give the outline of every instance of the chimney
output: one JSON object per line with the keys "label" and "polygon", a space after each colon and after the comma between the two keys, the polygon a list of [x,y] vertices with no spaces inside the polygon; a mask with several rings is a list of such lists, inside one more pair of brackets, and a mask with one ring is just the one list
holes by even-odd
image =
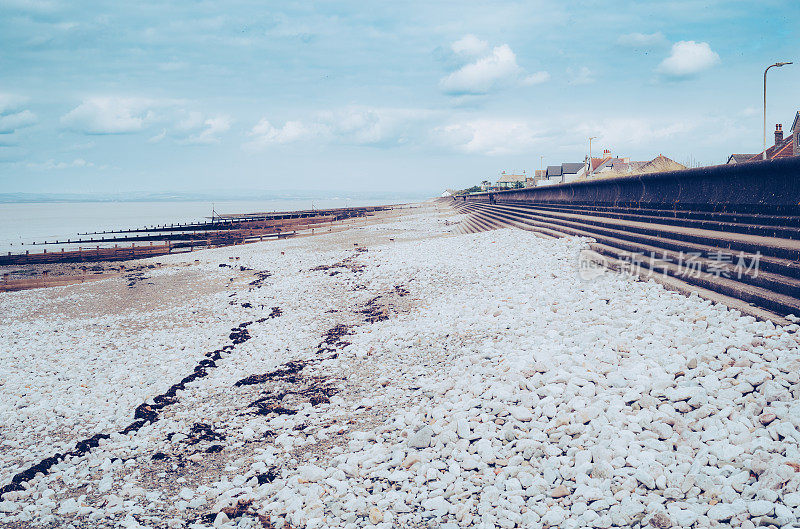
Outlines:
{"label": "chimney", "polygon": [[782,125],[780,124],[776,124],[776,128],[774,133],[775,143],[776,147],[783,140],[783,136]]}

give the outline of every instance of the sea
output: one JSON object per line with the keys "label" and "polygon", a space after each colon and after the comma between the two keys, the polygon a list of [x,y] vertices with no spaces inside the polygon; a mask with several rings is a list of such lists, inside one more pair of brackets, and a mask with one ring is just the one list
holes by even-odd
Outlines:
{"label": "sea", "polygon": [[75,245],[40,245],[45,241],[89,238],[89,233],[138,228],[157,225],[198,222],[210,219],[213,210],[216,214],[249,213],[304,210],[419,202],[425,199],[419,196],[398,196],[379,199],[328,198],[316,199],[287,199],[212,201],[162,200],[154,201],[82,202],[38,202],[0,203],[0,253],[23,253],[27,250],[32,253],[56,251],[63,247],[69,249]]}

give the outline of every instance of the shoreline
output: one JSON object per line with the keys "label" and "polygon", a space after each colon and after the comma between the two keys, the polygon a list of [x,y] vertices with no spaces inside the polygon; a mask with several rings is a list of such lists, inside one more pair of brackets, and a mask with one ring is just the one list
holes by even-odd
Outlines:
{"label": "shoreline", "polygon": [[[518,229],[454,236],[460,216],[433,205],[322,237],[288,239],[173,256],[129,287],[122,279],[0,296],[12,323],[0,323],[6,344],[1,387],[6,441],[0,486],[39,460],[73,450],[77,441],[108,434],[85,454],[68,457],[3,497],[0,509],[9,528],[33,524],[105,527],[232,527],[227,521],[248,518],[253,526],[336,527],[513,526],[607,525],[675,524],[683,527],[784,519],[794,500],[790,489],[777,495],[768,514],[749,515],[748,504],[800,456],[800,449],[792,434],[800,358],[797,335],[699,299],[665,291],[662,287],[606,272],[589,283],[578,279],[575,259],[586,243],[579,238],[543,239]],[[749,472],[742,487],[725,468],[733,457]],[[787,435],[778,443],[770,435],[779,426]],[[745,418],[753,429],[746,434],[736,424]]]}
{"label": "shoreline", "polygon": [[[71,260],[48,262],[12,263],[0,263],[0,293],[40,288],[69,285],[121,275],[129,274],[153,268],[153,263],[142,264],[142,261],[179,253],[187,253],[208,248],[202,246],[174,251],[165,248],[163,252],[153,253],[151,247],[142,245],[135,248],[144,250],[143,255],[134,259],[110,256],[102,260],[91,260],[92,250],[86,250],[85,258],[76,262]],[[368,220],[378,212],[397,211],[419,207],[422,203],[382,205],[375,211],[368,212],[365,217],[350,217],[307,226],[288,232],[274,235],[275,239],[303,237],[332,233],[352,228],[354,219]],[[250,244],[264,241],[262,236],[258,240],[253,238],[237,243],[215,245],[214,248]],[[342,209],[357,212],[365,208],[360,206]],[[52,259],[60,259],[57,251]],[[288,215],[294,212],[283,212],[282,215]],[[156,262],[155,266],[160,267],[162,263]]]}

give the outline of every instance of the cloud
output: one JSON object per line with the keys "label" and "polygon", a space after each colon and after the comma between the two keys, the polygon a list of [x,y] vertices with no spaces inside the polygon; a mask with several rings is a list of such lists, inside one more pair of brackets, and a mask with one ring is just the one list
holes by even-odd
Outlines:
{"label": "cloud", "polygon": [[499,87],[517,84],[529,85],[538,84],[549,80],[549,74],[543,71],[526,76],[523,68],[518,65],[515,53],[507,44],[496,46],[489,50],[488,42],[482,41],[470,34],[453,43],[451,47],[455,53],[462,56],[475,58],[472,62],[465,64],[440,80],[440,87],[446,93],[452,95],[476,95],[485,94]]}
{"label": "cloud", "polygon": [[85,100],[79,105],[61,118],[61,123],[73,130],[89,134],[119,134],[137,132],[143,130],[146,126],[155,121],[156,115],[155,108],[160,105],[154,100],[142,98],[112,97],[93,97]]}
{"label": "cloud", "polygon": [[183,145],[219,143],[221,135],[230,130],[233,120],[225,114],[211,116],[199,111],[191,109],[192,103],[176,99],[155,99],[135,97],[98,96],[85,99],[75,108],[61,117],[61,123],[66,127],[76,132],[92,135],[128,134],[155,130],[162,129],[147,139],[148,143],[157,143],[169,138]]}
{"label": "cloud", "polygon": [[685,41],[681,41],[673,44],[670,55],[661,62],[657,70],[660,73],[668,77],[675,78],[688,78],[712,67],[720,62],[720,58],[718,54],[711,49],[710,45],[706,42]]}
{"label": "cloud", "polygon": [[522,79],[521,84],[528,86],[544,83],[550,80],[551,77],[548,71],[540,71],[526,76]]}
{"label": "cloud", "polygon": [[320,112],[304,120],[288,120],[282,125],[277,126],[266,118],[261,119],[250,131],[251,141],[244,145],[248,150],[256,150],[270,146],[313,140],[329,143],[378,146],[390,146],[404,144],[417,137],[421,126],[433,113],[425,110],[351,106],[343,109]]}
{"label": "cloud", "polygon": [[19,96],[8,94],[0,94],[0,134],[12,134],[17,130],[31,125],[37,122],[37,116],[29,110],[22,108],[27,99]]}
{"label": "cloud", "polygon": [[489,46],[488,42],[482,40],[471,34],[469,34],[454,42],[451,46],[452,51],[457,54],[472,57],[476,57],[484,54],[488,50]]}
{"label": "cloud", "polygon": [[88,168],[95,167],[95,164],[87,161],[81,158],[77,158],[69,162],[56,162],[52,159],[45,162],[30,162],[25,164],[25,167],[36,170],[60,170],[72,168]]}
{"label": "cloud", "polygon": [[232,122],[231,118],[227,114],[206,119],[202,123],[202,129],[197,133],[191,135],[183,141],[187,144],[208,144],[219,143],[220,139],[219,136],[230,129]]}
{"label": "cloud", "polygon": [[587,67],[583,65],[580,69],[567,68],[567,74],[569,77],[569,84],[576,85],[590,84],[595,82],[594,72]]}
{"label": "cloud", "polygon": [[283,126],[279,127],[274,126],[268,119],[263,118],[251,129],[250,134],[254,139],[245,145],[249,150],[257,150],[271,145],[291,143],[312,138],[317,135],[315,132],[300,121],[287,121]]}
{"label": "cloud", "polygon": [[484,118],[453,123],[437,127],[433,132],[441,144],[465,153],[487,155],[491,156],[517,154],[528,152],[535,146],[539,135],[528,122],[516,120]]}
{"label": "cloud", "polygon": [[575,131],[577,137],[598,136],[594,144],[601,148],[624,149],[632,146],[636,147],[683,137],[697,127],[699,122],[688,119],[678,119],[627,117],[609,117],[605,119],[593,121],[577,121],[570,129]]}
{"label": "cloud", "polygon": [[521,70],[516,61],[516,56],[509,46],[504,44],[493,48],[490,54],[464,66],[441,80],[441,87],[446,93],[457,94],[485,94],[501,81],[516,77],[520,74]]}
{"label": "cloud", "polygon": [[661,31],[649,34],[633,32],[628,34],[620,35],[617,40],[617,44],[623,46],[634,48],[653,48],[667,45],[668,41]]}

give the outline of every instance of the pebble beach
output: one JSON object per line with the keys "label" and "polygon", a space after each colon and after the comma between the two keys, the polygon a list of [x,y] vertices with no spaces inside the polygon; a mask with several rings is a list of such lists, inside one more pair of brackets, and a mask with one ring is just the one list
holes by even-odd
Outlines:
{"label": "pebble beach", "polygon": [[143,259],[137,271],[83,284],[0,294],[0,526],[14,528],[424,528],[797,527],[800,519],[800,335],[797,324],[780,328],[700,298],[667,291],[659,284],[605,270],[587,279],[579,274],[579,256],[588,240],[575,237],[552,239],[515,228],[456,235],[460,216],[444,206],[425,204],[354,221],[344,231]]}

